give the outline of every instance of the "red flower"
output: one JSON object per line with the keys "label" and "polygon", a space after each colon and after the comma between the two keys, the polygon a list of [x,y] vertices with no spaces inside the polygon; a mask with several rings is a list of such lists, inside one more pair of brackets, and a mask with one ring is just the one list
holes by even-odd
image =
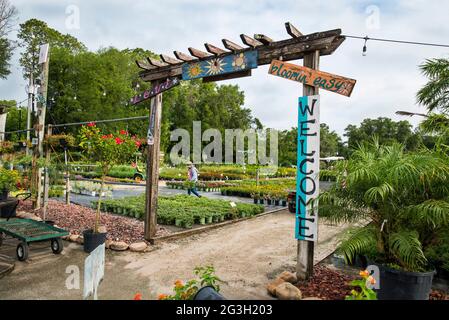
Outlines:
{"label": "red flower", "polygon": [[109,136],[108,135],[104,135],[100,138],[105,139],[109,138]]}
{"label": "red flower", "polygon": [[95,127],[96,126],[95,122],[91,122],[86,125],[89,127]]}
{"label": "red flower", "polygon": [[120,134],[123,135],[127,135],[128,133],[128,132],[124,130],[120,130]]}
{"label": "red flower", "polygon": [[131,166],[134,168],[138,167],[137,166],[137,164],[133,162],[132,162]]}
{"label": "red flower", "polygon": [[119,145],[123,143],[123,140],[118,137],[116,137],[115,140],[117,145]]}
{"label": "red flower", "polygon": [[136,293],[134,297],[134,300],[142,300],[142,294],[140,293]]}
{"label": "red flower", "polygon": [[139,141],[135,141],[135,144],[137,148],[140,148],[141,144],[141,142]]}

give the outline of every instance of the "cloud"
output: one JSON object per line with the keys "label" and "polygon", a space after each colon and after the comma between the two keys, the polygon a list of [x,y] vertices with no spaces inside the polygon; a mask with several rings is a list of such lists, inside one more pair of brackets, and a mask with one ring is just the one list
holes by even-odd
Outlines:
{"label": "cloud", "polygon": [[[159,53],[171,54],[175,50],[186,52],[190,46],[202,49],[205,42],[220,45],[223,37],[239,43],[239,34],[265,33],[277,41],[288,37],[284,29],[284,22],[290,21],[305,33],[341,28],[344,34],[433,42],[443,42],[449,38],[449,27],[446,23],[449,1],[406,0],[390,1],[383,0],[371,1],[344,0],[340,1],[302,1],[292,0],[264,1],[248,0],[244,2],[235,0],[220,1],[204,0],[129,1],[109,0],[76,1],[26,0],[15,0],[22,22],[32,17],[40,19],[62,32],[76,36],[92,50],[112,45],[121,49],[129,47],[141,47]],[[443,48],[402,45],[368,41],[368,56],[362,58],[363,41],[347,39],[334,55],[322,58],[320,69],[358,80],[352,97],[348,98],[322,91],[321,121],[328,124],[341,135],[348,124],[359,124],[363,119],[384,116],[399,120],[404,120],[393,113],[400,109],[423,112],[424,108],[416,105],[416,93],[426,80],[419,72],[418,67],[426,58],[447,56],[448,50]],[[221,82],[237,84],[246,92],[246,104],[261,121],[268,126],[283,129],[295,126],[297,114],[296,107],[297,97],[302,94],[301,86],[293,82],[268,75],[266,65],[253,71],[253,77]],[[0,98],[19,99],[26,97],[24,93],[25,82],[15,57],[13,73],[6,81],[0,81]],[[65,9],[70,4],[78,5],[80,10],[80,30],[67,29]],[[374,5],[379,9],[379,29],[369,29],[367,8]],[[415,125],[419,119],[411,118]]]}

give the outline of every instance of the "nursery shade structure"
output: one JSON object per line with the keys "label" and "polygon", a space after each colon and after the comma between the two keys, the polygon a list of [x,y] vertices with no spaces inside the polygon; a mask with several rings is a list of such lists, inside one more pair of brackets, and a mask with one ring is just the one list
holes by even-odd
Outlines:
{"label": "nursery shade structure", "polygon": [[[276,41],[264,34],[255,34],[253,38],[244,34],[240,34],[242,45],[227,39],[222,39],[223,48],[213,44],[204,43],[206,52],[189,46],[189,54],[174,50],[174,57],[162,53],[159,60],[150,57],[135,62],[142,70],[139,74],[144,81],[151,82],[153,87],[160,86],[163,82],[170,83],[174,80],[187,80],[201,78],[206,82],[225,80],[243,77],[251,76],[251,70],[261,65],[268,65],[274,60],[286,61],[304,59],[304,66],[318,70],[320,56],[332,55],[345,39],[340,28],[331,30],[304,35],[288,21],[284,26],[289,37],[287,39]],[[162,90],[158,90],[158,94],[147,97],[151,99],[150,122],[151,138],[153,143],[149,144],[149,155],[147,159],[147,169],[145,231],[145,238],[151,241],[155,237],[157,228],[157,209],[160,139],[160,128],[162,101]],[[298,257],[297,274],[302,279],[307,279],[312,275],[314,242],[298,241]],[[304,95],[318,95],[318,88],[304,84]]]}

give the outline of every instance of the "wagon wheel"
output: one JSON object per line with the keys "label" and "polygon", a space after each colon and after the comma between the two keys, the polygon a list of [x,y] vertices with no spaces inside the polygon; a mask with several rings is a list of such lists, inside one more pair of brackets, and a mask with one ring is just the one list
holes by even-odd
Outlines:
{"label": "wagon wheel", "polygon": [[60,254],[63,250],[63,243],[61,239],[62,238],[51,239],[51,248],[54,254]]}
{"label": "wagon wheel", "polygon": [[134,179],[136,183],[140,183],[143,179],[143,177],[141,175],[137,174],[135,174],[134,177]]}
{"label": "wagon wheel", "polygon": [[29,248],[27,243],[24,242],[17,245],[16,251],[17,257],[19,261],[24,261],[28,259],[29,252]]}

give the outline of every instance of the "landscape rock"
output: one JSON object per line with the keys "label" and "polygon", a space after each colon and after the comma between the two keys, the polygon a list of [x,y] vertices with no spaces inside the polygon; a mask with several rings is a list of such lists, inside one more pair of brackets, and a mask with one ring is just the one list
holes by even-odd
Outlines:
{"label": "landscape rock", "polygon": [[267,289],[268,293],[274,296],[276,296],[276,288],[280,285],[285,282],[284,280],[280,278],[277,278],[271,282],[267,285]]}
{"label": "landscape rock", "polygon": [[298,282],[297,276],[295,274],[288,271],[285,271],[281,273],[278,278],[280,278],[287,282],[294,284]]}
{"label": "landscape rock", "polygon": [[77,242],[77,241],[80,236],[75,234],[70,234],[69,239],[69,241],[73,242]]}
{"label": "landscape rock", "polygon": [[306,298],[301,299],[303,300],[323,300],[323,299],[316,297],[308,297]]}
{"label": "landscape rock", "polygon": [[16,213],[16,217],[24,219],[30,219],[36,221],[44,221],[41,218],[31,213],[21,211],[17,211]]}
{"label": "landscape rock", "polygon": [[98,228],[98,232],[101,233],[106,233],[107,231],[106,226],[99,226]]}
{"label": "landscape rock", "polygon": [[106,249],[110,249],[110,245],[114,242],[111,240],[107,239],[105,242],[105,247]]}
{"label": "landscape rock", "polygon": [[76,238],[76,243],[81,244],[81,245],[84,244],[84,240],[83,236],[78,236],[77,240]]}
{"label": "landscape rock", "polygon": [[110,249],[117,251],[124,251],[128,249],[129,247],[130,246],[126,243],[122,241],[118,241],[118,242],[113,241],[110,245]]}
{"label": "landscape rock", "polygon": [[302,296],[301,291],[296,287],[290,283],[288,282],[284,282],[277,286],[275,290],[276,294],[276,297],[281,300],[301,300]]}
{"label": "landscape rock", "polygon": [[135,242],[137,243],[132,243],[129,247],[130,251],[135,252],[145,252],[148,246],[145,242]]}

